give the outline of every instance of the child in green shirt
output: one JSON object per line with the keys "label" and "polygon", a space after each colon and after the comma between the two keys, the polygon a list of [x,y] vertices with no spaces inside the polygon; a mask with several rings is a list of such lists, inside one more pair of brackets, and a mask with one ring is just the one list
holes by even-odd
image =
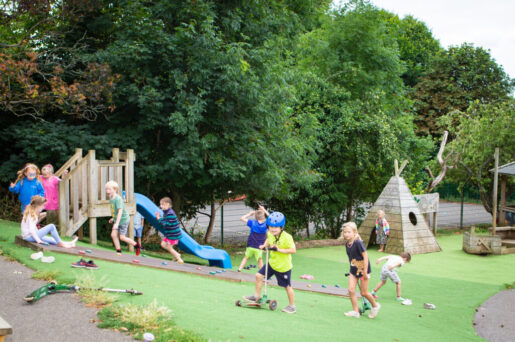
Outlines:
{"label": "child in green shirt", "polygon": [[[263,249],[268,247],[271,252],[268,267],[268,279],[275,275],[279,286],[285,288],[289,301],[289,305],[282,309],[283,312],[292,313],[296,312],[294,292],[291,286],[291,273],[292,267],[291,255],[296,253],[296,247],[292,236],[283,230],[285,223],[285,218],[283,214],[279,212],[273,212],[268,217],[266,222],[268,227],[267,238],[264,244],[258,247]],[[259,300],[261,293],[262,286],[266,265],[260,269],[256,275],[255,294],[250,296],[244,296],[244,300],[255,302]]]}

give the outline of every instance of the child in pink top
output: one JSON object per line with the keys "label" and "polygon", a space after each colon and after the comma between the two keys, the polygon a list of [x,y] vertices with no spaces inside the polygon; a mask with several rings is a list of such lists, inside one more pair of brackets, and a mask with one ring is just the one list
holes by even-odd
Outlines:
{"label": "child in pink top", "polygon": [[45,190],[45,197],[47,202],[44,209],[47,213],[47,224],[52,223],[56,224],[57,223],[59,204],[59,183],[61,180],[60,178],[54,175],[54,167],[50,164],[46,164],[42,169],[42,174],[41,181]]}

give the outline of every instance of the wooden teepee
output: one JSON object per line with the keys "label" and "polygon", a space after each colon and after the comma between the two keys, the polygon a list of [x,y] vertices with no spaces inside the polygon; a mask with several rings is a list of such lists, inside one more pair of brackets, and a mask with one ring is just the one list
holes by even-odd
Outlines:
{"label": "wooden teepee", "polygon": [[371,241],[371,237],[375,231],[375,221],[379,210],[385,211],[387,220],[390,227],[390,231],[385,250],[385,252],[392,254],[399,254],[402,252],[409,252],[413,254],[420,254],[441,251],[440,247],[422,215],[414,198],[405,181],[400,175],[407,161],[405,161],[399,170],[396,160],[395,175],[389,181],[376,201],[364,220],[359,229],[359,233],[365,245],[368,246]]}

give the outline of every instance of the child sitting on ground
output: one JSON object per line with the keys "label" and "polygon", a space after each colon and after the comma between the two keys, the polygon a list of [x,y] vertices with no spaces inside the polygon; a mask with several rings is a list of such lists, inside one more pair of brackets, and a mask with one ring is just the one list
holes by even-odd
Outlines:
{"label": "child sitting on ground", "polygon": [[[45,191],[41,182],[40,177],[40,173],[39,169],[36,165],[31,163],[27,163],[24,168],[17,172],[17,177],[14,183],[10,183],[9,191],[14,193],[19,194],[19,199],[21,203],[21,212],[23,217],[25,209],[31,202],[32,198],[36,195],[43,197],[45,196]],[[47,214],[41,213],[39,217],[38,216],[38,221],[42,220]]]}
{"label": "child sitting on ground", "polygon": [[160,200],[160,207],[163,211],[163,216],[161,219],[160,213],[156,211],[156,217],[159,222],[161,226],[160,232],[164,233],[164,237],[161,243],[161,247],[170,252],[178,263],[183,264],[184,262],[181,258],[181,254],[174,250],[173,246],[178,244],[181,237],[182,231],[177,217],[172,207],[172,201],[169,197],[165,197]]}
{"label": "child sitting on ground", "polygon": [[[259,246],[264,244],[267,236],[267,230],[265,214],[268,216],[268,212],[260,205],[258,210],[252,211],[241,217],[241,220],[246,223],[249,228],[250,228],[251,232],[248,238],[247,245],[244,258],[243,258],[237,272],[241,272],[246,263],[250,258],[254,257],[257,259],[258,265],[260,269],[263,267],[262,252],[259,248]],[[247,219],[251,216],[254,216],[256,220],[251,220]]]}
{"label": "child sitting on ground", "polygon": [[112,218],[108,222],[113,223],[111,235],[113,243],[115,247],[117,255],[121,255],[120,240],[125,242],[130,245],[134,246],[137,257],[140,253],[140,245],[130,238],[126,236],[130,220],[130,217],[125,207],[123,200],[120,195],[117,194],[118,188],[118,183],[114,181],[108,181],[105,185],[105,190],[110,202]]}
{"label": "child sitting on ground", "polygon": [[[270,252],[270,257],[268,267],[268,279],[275,275],[278,285],[285,288],[289,301],[289,305],[282,309],[282,311],[291,314],[296,312],[294,293],[291,283],[291,274],[292,266],[291,255],[296,253],[296,247],[292,236],[283,230],[285,223],[285,218],[283,214],[279,212],[273,212],[268,217],[266,223],[269,229],[265,243],[259,247],[260,249],[269,248]],[[243,297],[246,301],[257,302],[261,296],[261,292],[267,264],[260,269],[256,275],[255,294]]]}
{"label": "child sitting on ground", "polygon": [[386,282],[388,277],[396,284],[397,300],[400,301],[404,301],[404,298],[401,297],[401,281],[397,273],[396,267],[401,267],[405,262],[410,262],[411,258],[411,254],[407,252],[400,253],[400,256],[394,255],[385,256],[380,258],[376,261],[376,265],[377,264],[384,260],[388,261],[383,265],[382,270],[380,276],[380,281],[371,293],[377,299],[376,293]]}
{"label": "child sitting on ground", "polygon": [[348,290],[352,305],[353,310],[343,314],[346,316],[359,318],[360,316],[357,300],[356,288],[358,281],[362,281],[360,288],[362,296],[369,300],[372,306],[371,311],[368,317],[372,319],[376,317],[380,308],[380,304],[375,301],[373,297],[368,291],[368,285],[371,269],[366,249],[358,233],[356,224],[353,222],[348,222],[343,225],[343,229],[341,237],[346,241],[346,250],[350,263],[350,267],[348,285]]}
{"label": "child sitting on ground", "polygon": [[[21,231],[23,240],[31,242],[35,242],[41,244],[50,244],[59,246],[65,248],[74,248],[77,240],[76,236],[72,242],[65,242],[61,240],[54,224],[47,225],[38,230],[36,226],[39,215],[41,211],[47,202],[45,198],[38,195],[34,195],[30,203],[25,209],[21,225]],[[52,237],[46,236],[51,233]]]}

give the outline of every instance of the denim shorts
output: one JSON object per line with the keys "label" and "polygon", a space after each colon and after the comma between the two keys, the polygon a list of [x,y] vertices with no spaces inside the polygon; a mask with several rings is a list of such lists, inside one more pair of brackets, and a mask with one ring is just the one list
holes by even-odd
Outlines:
{"label": "denim shorts", "polygon": [[136,228],[135,226],[134,231],[134,236],[137,238],[141,238],[142,236],[143,231],[143,227],[140,227]]}

